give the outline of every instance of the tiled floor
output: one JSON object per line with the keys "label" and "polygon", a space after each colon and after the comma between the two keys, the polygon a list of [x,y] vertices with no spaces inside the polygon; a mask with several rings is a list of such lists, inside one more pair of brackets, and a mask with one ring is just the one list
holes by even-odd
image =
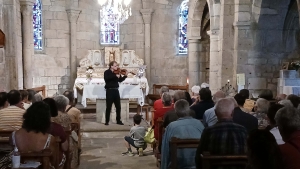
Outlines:
{"label": "tiled floor", "polygon": [[[111,132],[84,132],[82,138],[82,149],[83,151],[81,157],[81,163],[78,169],[133,169],[138,168],[149,169],[153,169],[157,168],[156,165],[155,158],[153,155],[152,150],[150,146],[144,151],[144,156],[140,157],[136,155],[132,157],[120,155],[123,152],[127,150],[124,146],[124,136],[128,135],[128,131],[113,131]],[[134,149],[132,150],[136,153]]]}

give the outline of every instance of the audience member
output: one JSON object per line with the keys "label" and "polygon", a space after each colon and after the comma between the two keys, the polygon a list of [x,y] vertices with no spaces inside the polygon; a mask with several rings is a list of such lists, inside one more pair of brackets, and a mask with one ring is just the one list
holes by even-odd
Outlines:
{"label": "audience member", "polygon": [[240,94],[244,97],[246,98],[245,102],[243,106],[244,109],[242,110],[248,113],[251,112],[254,107],[255,103],[255,101],[250,99],[249,98],[250,94],[248,89],[244,89],[240,90],[239,94]]}
{"label": "audience member", "polygon": [[31,105],[34,101],[35,102],[34,94],[35,96],[36,92],[35,91],[31,89],[27,89],[28,94],[28,98],[27,103]]}
{"label": "audience member", "polygon": [[191,88],[192,94],[192,99],[193,103],[197,100],[199,99],[199,92],[201,88],[200,87],[200,86],[195,85]]}
{"label": "audience member", "polygon": [[66,113],[65,112],[66,108],[69,103],[69,102],[68,98],[62,95],[59,95],[55,97],[54,98],[58,111],[58,116],[54,117],[51,118],[53,122],[57,122],[55,123],[59,124],[65,128],[69,128],[71,123],[71,121],[70,116]]}
{"label": "audience member", "polygon": [[74,95],[73,91],[68,90],[64,92],[63,95],[69,99],[69,103],[67,107],[66,108],[66,112],[70,117],[72,121],[72,123],[78,123],[79,125],[81,117],[81,113],[80,110],[79,110],[75,107],[74,106]]}
{"label": "audience member", "polygon": [[249,114],[244,112],[242,109],[245,102],[246,98],[240,94],[236,94],[234,98],[236,101],[238,105],[238,107],[235,107],[233,114],[233,122],[243,126],[247,129],[248,133],[249,132],[254,129],[257,129],[258,127],[258,119],[253,116]]}
{"label": "audience member", "polygon": [[154,123],[154,131],[155,139],[158,140],[158,139],[159,125],[158,127],[157,122],[158,118],[163,118],[165,113],[173,109],[172,100],[172,98],[170,94],[168,93],[170,92],[164,92],[162,95],[162,102],[164,106],[163,107],[158,109],[154,111],[154,119],[153,117]]}
{"label": "audience member", "polygon": [[[60,163],[59,166],[63,166],[65,162],[66,158],[65,152],[68,150],[68,146],[67,135],[64,130],[64,129],[61,125],[54,122],[51,122],[50,128],[48,132],[53,136],[55,137],[59,137],[60,139],[60,146],[59,159]],[[56,117],[58,114],[58,112],[56,104],[54,100],[55,99],[50,98],[46,98],[42,101],[49,105],[51,117]]]}
{"label": "audience member", "polygon": [[266,128],[268,125],[267,114],[269,106],[270,105],[268,100],[261,98],[259,98],[256,102],[254,109],[255,113],[254,111],[253,116],[255,116],[258,120],[258,124],[259,128]]}
{"label": "audience member", "polygon": [[28,94],[27,90],[20,90],[20,92],[22,99],[22,103],[25,110],[27,110],[30,106],[31,105],[27,103],[28,101]]}
{"label": "audience member", "polygon": [[33,104],[35,102],[39,102],[43,100],[43,96],[41,94],[37,93],[34,95],[34,98],[32,102]]}
{"label": "audience member", "polygon": [[[175,111],[179,119],[169,124],[164,134],[162,142],[161,169],[165,169],[169,168],[170,164],[170,154],[169,143],[172,137],[175,137],[181,139],[199,139],[201,136],[202,132],[204,128],[203,124],[198,120],[191,117],[189,115],[190,110],[188,102],[185,100],[181,99],[181,100],[176,101],[174,107],[175,107]],[[196,151],[197,150],[188,148],[189,149],[182,149],[177,151],[177,160],[178,168],[195,168],[195,161],[193,160],[195,156]]]}
{"label": "audience member", "polygon": [[193,101],[189,93],[190,92],[186,92],[185,90],[186,101],[187,100],[190,106],[193,104]]}
{"label": "audience member", "polygon": [[276,101],[278,102],[282,100],[285,100],[287,96],[286,94],[280,94],[276,96]]}
{"label": "audience member", "polygon": [[201,166],[201,162],[200,157],[204,152],[208,152],[213,155],[233,155],[246,154],[246,148],[247,130],[242,126],[233,122],[232,117],[232,113],[234,109],[234,102],[230,99],[226,98],[220,100],[216,103],[215,110],[216,115],[218,119],[218,121],[215,125],[205,128],[202,134],[195,158],[197,169],[203,168]]}
{"label": "audience member", "polygon": [[[51,123],[50,118],[50,110],[48,105],[42,102],[37,102],[28,108],[23,117],[24,120],[22,126],[23,127],[18,130],[13,132],[11,138],[11,142],[13,146],[17,147],[19,152],[38,152],[43,150],[44,149],[49,148],[54,152],[56,147],[55,146],[55,138],[51,136],[53,135],[47,133]],[[55,158],[51,158],[51,164],[54,164],[55,160]]]}
{"label": "audience member", "polygon": [[259,98],[262,98],[269,101],[273,100],[273,92],[269,89],[265,89],[260,93]]}
{"label": "audience member", "polygon": [[275,119],[279,129],[281,135],[285,144],[279,146],[280,149],[283,157],[284,167],[286,169],[299,169],[300,167],[300,115],[300,111],[297,109],[293,107],[286,107],[279,109],[275,116]]}
{"label": "audience member", "polygon": [[281,136],[277,125],[275,120],[275,116],[278,110],[284,107],[283,105],[278,104],[274,104],[269,107],[267,115],[268,119],[270,125],[267,128],[267,130],[271,130],[270,131],[273,135],[275,138],[278,145],[284,144],[284,141],[282,140],[282,136]]}
{"label": "audience member", "polygon": [[[215,106],[211,108],[207,110],[206,110],[203,116],[203,123],[205,127],[212,126],[218,122],[217,115],[216,117],[215,110]],[[213,102],[216,103],[221,99],[225,98],[226,96],[224,92],[220,90],[221,91],[217,91],[213,96]]]}
{"label": "audience member", "polygon": [[23,110],[22,107],[21,93],[17,90],[11,90],[7,95],[8,103],[9,101],[10,106],[6,108],[0,110],[0,130],[17,130],[21,128],[23,121],[23,115],[25,112],[24,108]]}
{"label": "audience member", "polygon": [[[177,114],[175,112],[174,107],[173,109],[165,113],[163,119],[164,120],[163,125],[165,129],[171,122],[172,122],[177,120],[178,118]],[[186,99],[185,92],[181,91],[176,91],[173,96],[173,103],[174,103],[179,100],[182,99]]]}
{"label": "audience member", "polygon": [[247,169],[284,169],[283,165],[282,156],[279,147],[276,143],[276,141],[274,137],[269,131],[265,130],[254,129],[256,130],[251,131],[247,140],[248,158],[249,163],[247,167]]}
{"label": "audience member", "polygon": [[137,149],[138,154],[139,156],[143,156],[143,150],[146,149],[147,145],[144,140],[144,137],[146,133],[146,129],[142,126],[140,126],[141,121],[142,119],[141,115],[136,114],[133,118],[134,124],[134,125],[130,130],[129,135],[131,136],[126,136],[124,137],[125,141],[125,145],[127,149],[127,151],[121,154],[123,155],[134,156],[133,151],[132,153],[131,146],[132,146]]}
{"label": "audience member", "polygon": [[[156,110],[163,107],[162,99],[161,98],[157,100],[156,100],[153,105],[153,108]],[[159,93],[160,93],[160,97],[162,97],[162,94],[165,92],[169,92],[169,88],[166,86],[162,86]]]}
{"label": "audience member", "polygon": [[8,98],[8,94],[5,92],[0,92],[0,110],[8,107],[9,105],[8,100],[7,96]]}
{"label": "audience member", "polygon": [[283,105],[285,107],[293,107],[293,105],[291,101],[289,100],[285,100],[287,99],[283,100],[282,100],[278,102],[278,104]]}
{"label": "audience member", "polygon": [[201,88],[209,88],[209,84],[204,82],[204,83],[201,84]]}
{"label": "audience member", "polygon": [[195,111],[196,115],[196,119],[203,119],[203,115],[205,111],[213,107],[214,107],[214,102],[212,100],[211,91],[207,88],[202,88],[199,93],[200,97],[200,101],[196,104],[192,106],[191,105],[191,109]]}
{"label": "audience member", "polygon": [[297,96],[293,94],[287,96],[287,100],[290,100],[294,107],[297,108],[298,108],[298,106],[300,102],[300,98]]}

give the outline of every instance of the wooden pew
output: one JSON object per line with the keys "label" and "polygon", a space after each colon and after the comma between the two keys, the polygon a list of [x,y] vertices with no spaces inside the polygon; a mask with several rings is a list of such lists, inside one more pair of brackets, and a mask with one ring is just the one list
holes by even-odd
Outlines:
{"label": "wooden pew", "polygon": [[66,157],[66,160],[64,165],[64,169],[69,169],[71,168],[72,152],[70,150],[70,138],[72,130],[70,129],[65,129],[65,132],[67,136],[67,140],[69,145],[68,144],[68,149],[65,153]]}
{"label": "wooden pew", "polygon": [[155,153],[157,167],[160,167],[161,159],[161,154],[162,138],[164,130],[163,125],[163,121],[162,117],[161,117],[157,119],[156,124],[155,126],[158,127],[158,139],[156,143],[154,145],[154,155]]}
{"label": "wooden pew", "polygon": [[244,169],[246,166],[248,162],[247,156],[245,155],[229,155],[223,156],[211,155],[207,155],[203,154],[205,155],[201,155],[202,165],[202,169],[213,169],[214,167],[229,166],[239,167]]}
{"label": "wooden pew", "polygon": [[76,132],[76,133],[78,137],[78,148],[77,146],[78,150],[78,165],[80,165],[80,155],[81,151],[80,153],[81,149],[81,134],[80,123],[71,123],[71,130]]}
{"label": "wooden pew", "polygon": [[171,162],[171,168],[173,169],[177,169],[177,151],[178,149],[191,148],[197,148],[200,142],[200,139],[181,139],[173,137],[172,137],[170,141],[170,150],[171,158],[170,156]]}
{"label": "wooden pew", "polygon": [[39,152],[20,152],[21,158],[21,162],[28,161],[37,161],[41,163],[42,165],[42,169],[50,169],[50,159],[53,154],[50,149],[46,149],[44,150],[43,150]]}
{"label": "wooden pew", "polygon": [[0,130],[0,148],[1,146],[0,153],[0,159],[8,153],[13,150],[13,146],[10,145],[9,138],[11,135],[13,131],[5,130]]}

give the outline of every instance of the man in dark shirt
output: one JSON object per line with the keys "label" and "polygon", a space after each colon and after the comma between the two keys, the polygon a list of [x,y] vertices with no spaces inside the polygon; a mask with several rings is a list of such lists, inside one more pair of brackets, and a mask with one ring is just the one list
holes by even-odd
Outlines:
{"label": "man in dark shirt", "polygon": [[109,69],[104,72],[104,76],[106,93],[106,112],[105,117],[106,115],[106,121],[105,125],[108,125],[110,120],[110,113],[113,102],[116,108],[116,118],[117,124],[122,125],[124,125],[121,120],[120,114],[121,110],[120,96],[118,88],[119,88],[119,82],[120,82],[124,81],[127,77],[128,71],[122,78],[120,74],[115,74],[114,71],[118,69],[118,65],[116,61],[113,61],[109,63]]}
{"label": "man in dark shirt", "polygon": [[203,115],[205,112],[207,110],[213,107],[214,107],[214,102],[212,101],[212,97],[210,89],[206,88],[202,88],[199,93],[200,98],[200,102],[192,106],[191,105],[191,109],[195,111],[196,115],[196,119],[203,119]]}
{"label": "man in dark shirt", "polygon": [[252,130],[258,128],[258,119],[255,117],[249,114],[244,112],[241,108],[243,108],[243,106],[246,100],[246,98],[240,94],[236,94],[234,98],[236,100],[239,107],[237,107],[234,109],[233,118],[233,122],[243,126],[247,129],[248,133]]}

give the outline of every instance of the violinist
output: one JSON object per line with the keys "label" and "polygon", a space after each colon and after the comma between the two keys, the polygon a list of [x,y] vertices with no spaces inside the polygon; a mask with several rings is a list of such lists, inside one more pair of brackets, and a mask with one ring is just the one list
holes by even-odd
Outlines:
{"label": "violinist", "polygon": [[120,97],[118,87],[119,89],[119,82],[121,82],[125,80],[127,77],[128,73],[129,72],[125,71],[123,78],[120,74],[116,73],[116,69],[117,71],[119,67],[116,61],[113,61],[109,63],[109,69],[104,72],[104,76],[106,93],[106,113],[105,115],[106,121],[105,125],[109,125],[111,109],[113,102],[116,108],[116,118],[117,124],[122,125],[124,125],[121,120],[120,114],[121,112],[121,108]]}

